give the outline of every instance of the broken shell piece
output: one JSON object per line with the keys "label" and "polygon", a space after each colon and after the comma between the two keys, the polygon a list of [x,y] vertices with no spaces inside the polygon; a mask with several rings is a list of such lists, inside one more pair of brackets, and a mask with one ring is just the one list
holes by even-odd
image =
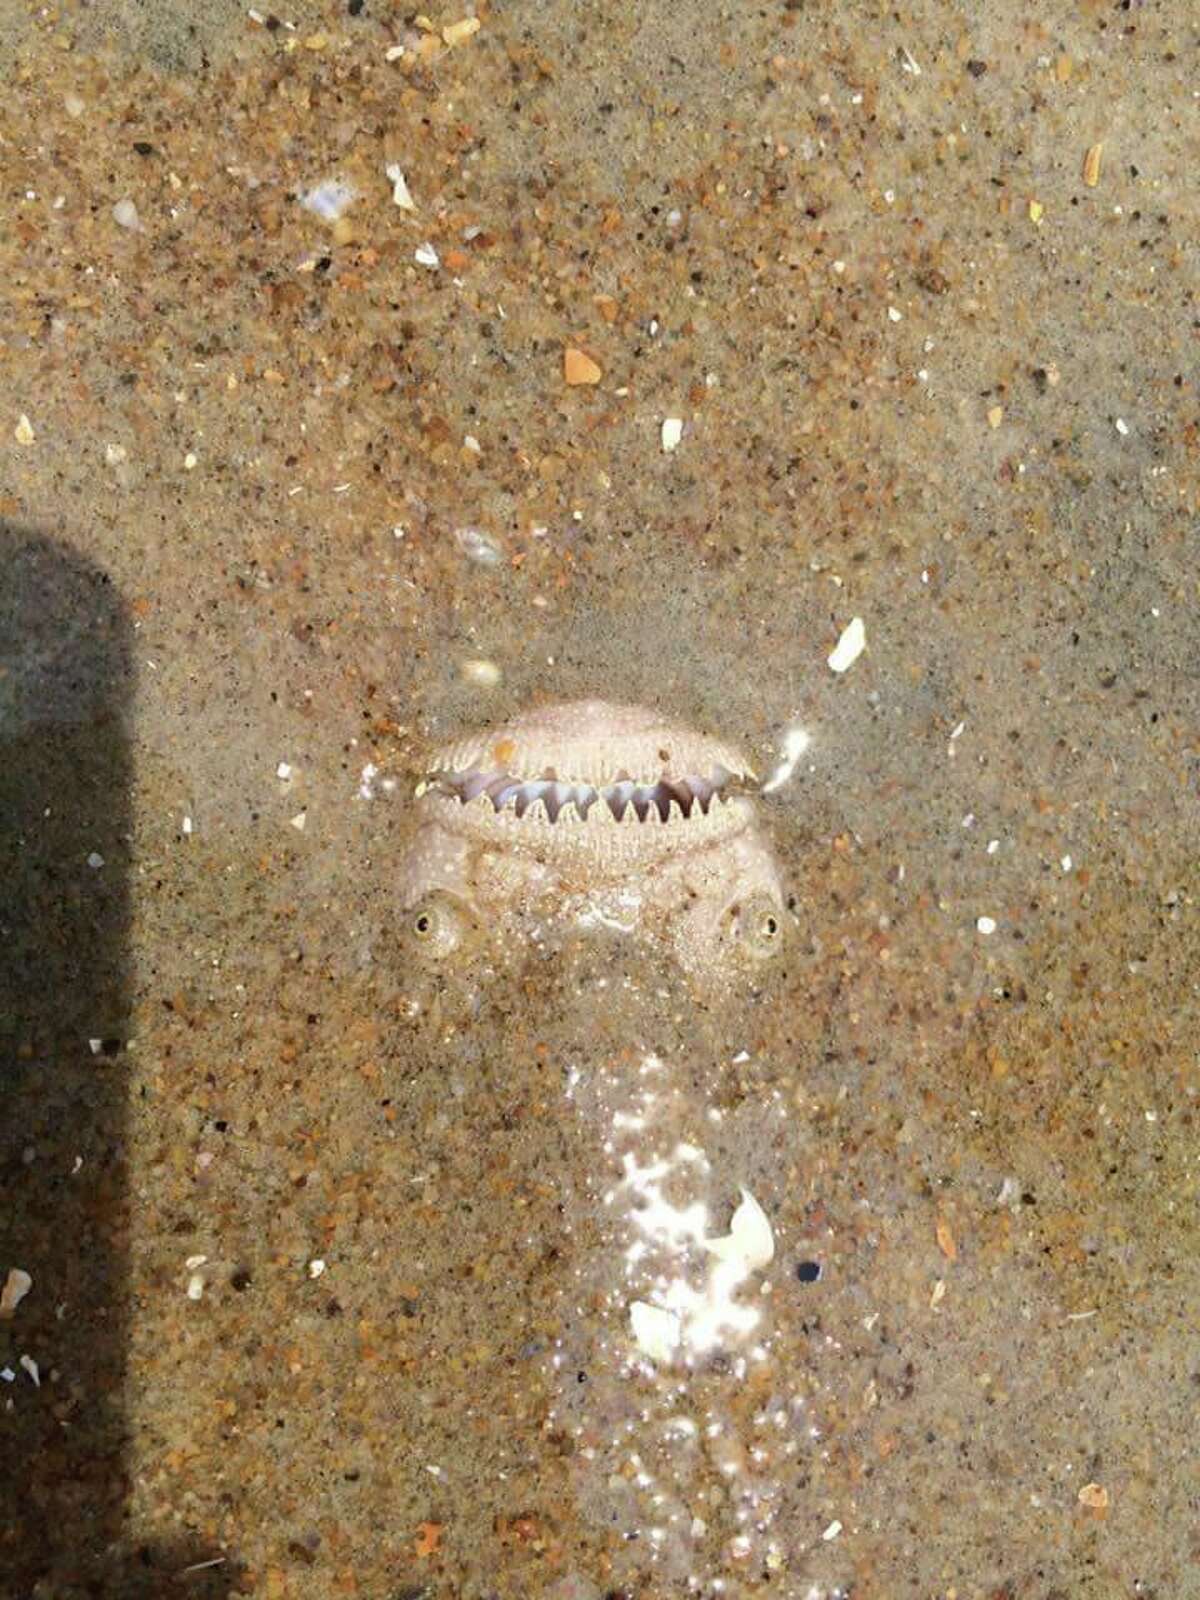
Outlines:
{"label": "broken shell piece", "polygon": [[703,1241],[705,1249],[727,1262],[735,1262],[748,1273],[765,1266],[773,1259],[774,1251],[773,1233],[768,1218],[752,1195],[744,1187],[741,1191],[741,1200],[732,1217],[729,1236]]}
{"label": "broken shell piece", "polygon": [[411,212],[416,211],[416,206],[408,187],[403,171],[398,164],[392,163],[385,167],[386,175],[393,185],[392,196],[393,202],[402,209]]}
{"label": "broken shell piece", "polygon": [[827,658],[830,669],[836,673],[844,673],[858,658],[865,647],[865,627],[861,618],[855,617],[844,629],[833,652]]}

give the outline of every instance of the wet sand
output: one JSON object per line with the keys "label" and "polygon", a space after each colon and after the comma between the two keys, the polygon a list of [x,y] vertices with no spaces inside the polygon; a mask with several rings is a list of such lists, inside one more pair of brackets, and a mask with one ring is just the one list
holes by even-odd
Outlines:
{"label": "wet sand", "polygon": [[[792,1408],[796,1469],[780,1470],[783,1565],[749,1562],[722,1592],[806,1600],[1175,1600],[1195,1582],[1197,828],[1200,733],[1193,36],[1179,7],[1080,7],[1040,24],[1019,7],[521,3],[417,16],[397,7],[30,6],[4,4],[0,495],[1,938],[0,1275],[27,1270],[33,1286],[0,1327],[0,1589],[40,1600],[157,1594],[586,1600],[689,1592],[599,1530],[545,1419],[555,1403],[538,1358],[561,1332],[572,1251],[583,1251],[597,1128],[568,1096],[572,1066],[695,1062],[694,1093],[727,1114],[712,1155],[729,1206],[745,1184],[772,1218],[776,1388]],[[538,701],[589,695],[649,704],[746,747],[765,771],[794,725],[812,738],[792,781],[760,803],[796,913],[785,957],[768,982],[705,1007],[663,961],[575,931],[430,976],[411,960],[395,898],[414,778],[430,745]],[[696,1552],[698,1592],[729,1554],[720,1516]],[[827,660],[855,616],[867,647],[844,673]]]}

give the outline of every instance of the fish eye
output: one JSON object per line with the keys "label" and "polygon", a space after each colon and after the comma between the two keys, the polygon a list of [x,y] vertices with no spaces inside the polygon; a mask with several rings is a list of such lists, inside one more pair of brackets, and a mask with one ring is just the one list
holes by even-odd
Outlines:
{"label": "fish eye", "polygon": [[461,943],[469,925],[466,913],[447,896],[434,894],[428,897],[407,911],[407,932],[410,940],[426,958],[438,960],[450,955]]}
{"label": "fish eye", "polygon": [[740,948],[753,959],[762,960],[773,956],[782,947],[784,930],[782,913],[779,907],[768,895],[756,895],[734,908],[735,937]]}

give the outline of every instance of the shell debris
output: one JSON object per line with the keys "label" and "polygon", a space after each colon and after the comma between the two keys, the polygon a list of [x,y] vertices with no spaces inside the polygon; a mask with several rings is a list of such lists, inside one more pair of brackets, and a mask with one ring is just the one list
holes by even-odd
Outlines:
{"label": "shell debris", "polygon": [[840,675],[849,669],[863,652],[866,643],[865,626],[861,617],[854,617],[844,629],[834,649],[827,659],[829,668]]}

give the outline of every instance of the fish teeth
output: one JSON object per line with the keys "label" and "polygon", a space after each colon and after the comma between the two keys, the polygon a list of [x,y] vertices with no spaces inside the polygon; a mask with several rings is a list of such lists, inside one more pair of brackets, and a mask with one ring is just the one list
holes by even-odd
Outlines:
{"label": "fish teeth", "polygon": [[507,771],[473,768],[463,771],[435,771],[426,784],[458,799],[465,805],[481,802],[498,813],[512,805],[518,819],[527,816],[532,808],[540,805],[542,815],[552,824],[564,818],[586,822],[591,808],[599,802],[617,822],[627,821],[673,823],[690,819],[697,810],[707,817],[715,799],[724,803],[733,797],[738,780],[728,769],[717,764],[708,777],[695,775],[679,778],[661,777],[654,782],[637,782],[623,768],[610,784],[599,786],[581,782],[563,782],[549,766],[538,779],[522,779]]}

